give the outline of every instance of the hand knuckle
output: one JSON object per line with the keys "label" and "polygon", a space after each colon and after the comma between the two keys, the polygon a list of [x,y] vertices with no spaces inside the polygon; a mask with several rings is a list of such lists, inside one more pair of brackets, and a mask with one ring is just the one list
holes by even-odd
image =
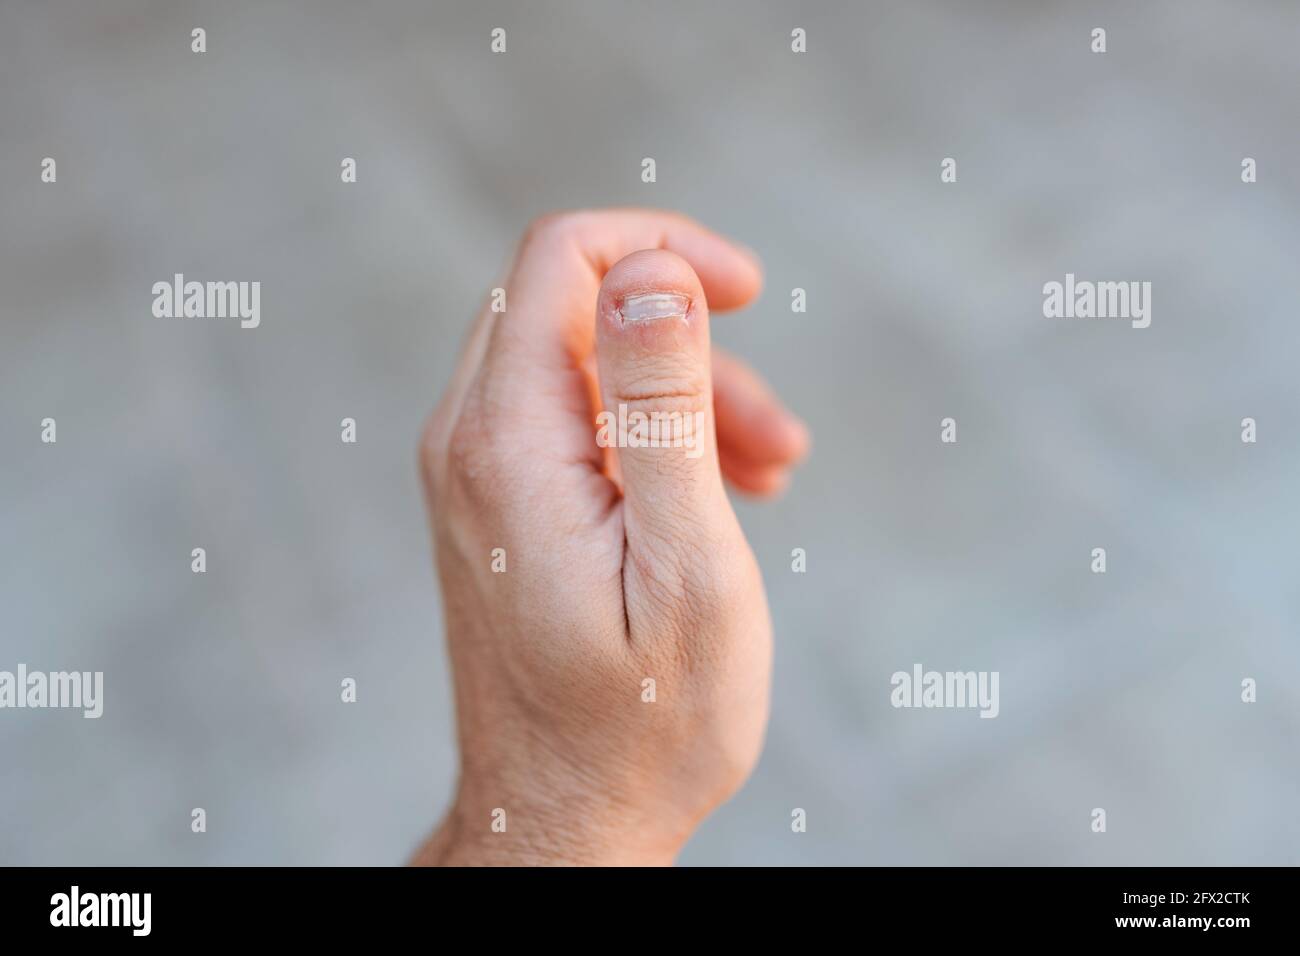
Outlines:
{"label": "hand knuckle", "polygon": [[468,401],[449,434],[446,453],[446,492],[450,495],[458,496],[473,505],[489,504],[501,498],[499,492],[508,476],[511,454],[502,430],[479,401]]}
{"label": "hand knuckle", "polygon": [[570,236],[575,232],[581,220],[581,213],[569,210],[548,212],[535,218],[526,229],[523,241],[523,247],[547,243]]}
{"label": "hand knuckle", "polygon": [[450,477],[460,483],[471,483],[481,478],[487,467],[487,449],[482,431],[475,420],[463,415],[451,430],[447,443],[446,460],[448,473]]}

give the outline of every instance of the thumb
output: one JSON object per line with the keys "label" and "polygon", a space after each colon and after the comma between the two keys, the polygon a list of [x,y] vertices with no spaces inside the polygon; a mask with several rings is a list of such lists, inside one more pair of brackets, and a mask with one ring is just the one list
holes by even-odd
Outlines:
{"label": "thumb", "polygon": [[708,308],[698,277],[686,260],[667,250],[645,250],[630,254],[613,265],[603,279],[597,302],[596,353],[603,406],[597,438],[601,446],[615,446],[623,481],[625,533],[634,553],[678,551],[684,542],[700,544],[731,515],[720,473],[714,429],[709,336]]}

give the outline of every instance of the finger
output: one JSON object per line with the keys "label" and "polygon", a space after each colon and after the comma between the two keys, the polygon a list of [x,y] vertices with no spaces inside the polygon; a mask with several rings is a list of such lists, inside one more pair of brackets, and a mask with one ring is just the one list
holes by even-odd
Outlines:
{"label": "finger", "polygon": [[761,271],[755,256],[680,214],[642,209],[612,209],[559,214],[542,218],[530,228],[522,243],[509,282],[509,307],[493,331],[488,362],[504,374],[528,376],[533,369],[540,373],[579,366],[593,348],[592,306],[602,278],[617,261],[637,250],[663,249],[676,253],[693,268],[711,308],[736,308],[754,299],[761,287]]}
{"label": "finger", "polygon": [[690,265],[673,252],[646,249],[623,258],[606,273],[597,302],[596,349],[603,409],[598,443],[617,445],[624,492],[624,523],[629,547],[653,549],[699,540],[700,530],[714,524],[719,514],[730,514],[722,486],[710,412],[713,406],[709,349],[708,308],[701,285]]}
{"label": "finger", "polygon": [[755,465],[793,465],[807,454],[810,442],[807,427],[786,408],[758,375],[742,361],[716,348],[713,352],[712,367],[717,439],[725,472],[729,458]]}
{"label": "finger", "polygon": [[485,305],[474,321],[462,344],[461,351],[446,390],[426,422],[423,430],[419,447],[419,463],[428,491],[439,496],[446,485],[446,470],[447,452],[453,428],[460,414],[467,395],[481,368],[488,344],[494,313]]}
{"label": "finger", "polygon": [[764,498],[774,497],[784,492],[790,481],[790,467],[782,465],[756,465],[744,459],[737,458],[724,448],[719,448],[721,470],[724,477],[737,491],[747,495]]}
{"label": "finger", "polygon": [[712,312],[721,312],[743,307],[757,297],[762,288],[762,270],[756,254],[708,229],[686,216],[675,212],[636,208],[622,208],[575,213],[579,245],[597,275],[602,277],[617,262],[632,252],[644,249],[666,249],[686,260],[698,277]]}
{"label": "finger", "polygon": [[462,345],[461,352],[446,390],[430,418],[426,431],[426,448],[436,452],[445,449],[452,425],[459,415],[467,393],[479,371],[486,352],[495,313],[485,306],[474,321]]}

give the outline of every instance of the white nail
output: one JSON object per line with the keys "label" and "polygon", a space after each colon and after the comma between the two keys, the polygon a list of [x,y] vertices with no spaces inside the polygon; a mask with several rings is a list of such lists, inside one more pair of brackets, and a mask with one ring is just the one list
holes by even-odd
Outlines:
{"label": "white nail", "polygon": [[644,321],[674,317],[681,317],[684,321],[691,302],[686,296],[668,293],[647,293],[625,297],[619,309],[619,315],[624,322]]}

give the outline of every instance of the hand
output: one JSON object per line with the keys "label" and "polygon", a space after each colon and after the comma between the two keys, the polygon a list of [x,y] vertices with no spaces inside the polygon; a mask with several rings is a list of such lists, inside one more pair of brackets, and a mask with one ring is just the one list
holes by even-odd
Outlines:
{"label": "hand", "polygon": [[[443,593],[457,708],[461,776],[452,808],[416,863],[670,863],[701,820],[739,788],[758,759],[767,716],[772,631],[760,573],[724,491],[722,474],[741,490],[766,495],[783,488],[789,468],[807,449],[807,432],[739,361],[709,352],[709,310],[743,307],[758,294],[762,276],[756,258],[680,215],[631,208],[545,216],[527,231],[506,284],[506,311],[479,315],[448,389],[422,437],[421,459]],[[628,413],[682,413],[679,447],[600,447],[597,416],[622,406]]]}

